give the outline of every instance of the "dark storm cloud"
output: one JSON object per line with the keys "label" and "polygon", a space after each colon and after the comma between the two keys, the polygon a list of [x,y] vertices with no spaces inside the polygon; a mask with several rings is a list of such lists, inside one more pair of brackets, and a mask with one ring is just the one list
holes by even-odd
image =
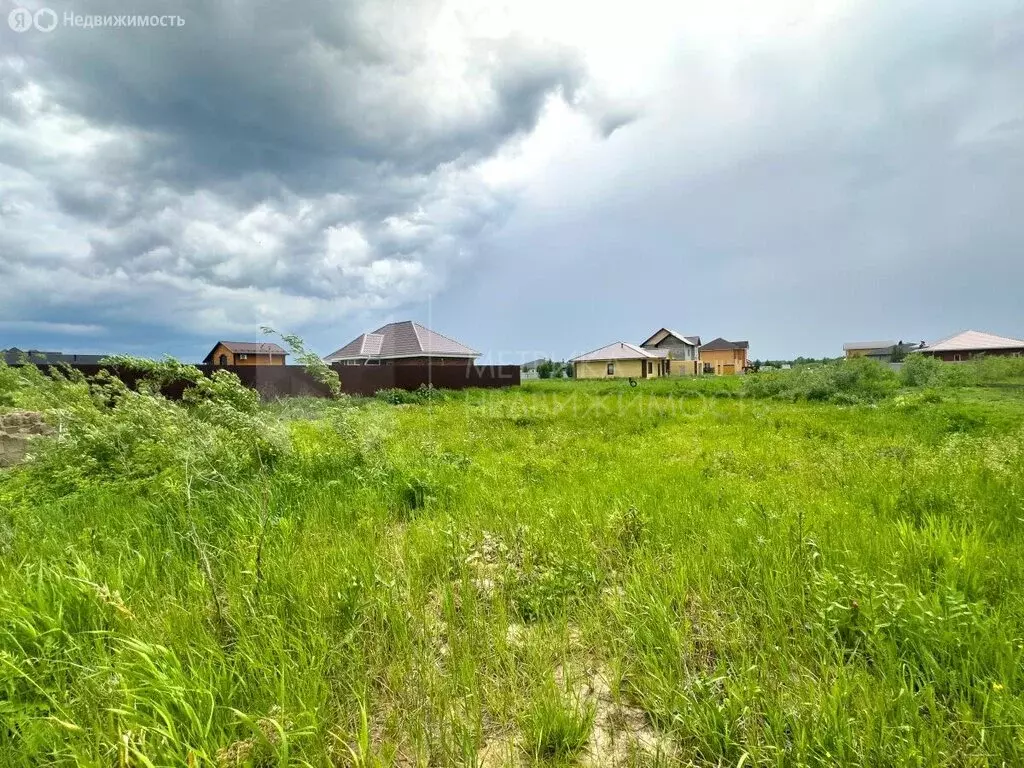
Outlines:
{"label": "dark storm cloud", "polygon": [[[31,321],[40,312],[27,293],[54,284],[46,312],[55,316],[54,304],[121,323],[144,312],[174,327],[200,328],[213,322],[251,328],[264,318],[297,323],[344,314],[353,307],[392,305],[438,283],[475,233],[507,214],[508,202],[480,179],[477,165],[534,128],[549,98],[574,100],[585,75],[579,57],[569,49],[514,34],[482,38],[464,30],[461,19],[431,0],[394,6],[310,1],[295,3],[226,4],[194,2],[174,6],[185,27],[157,29],[88,29],[60,27],[51,34],[6,34],[0,65],[0,158],[12,181],[0,187],[0,211],[12,227],[0,235],[0,248],[9,278],[0,292],[7,318]],[[100,16],[124,14],[123,3],[103,1],[52,6],[61,17],[67,12]],[[102,313],[93,305],[99,295],[108,303]],[[166,12],[133,6],[132,13]]]}
{"label": "dark storm cloud", "polygon": [[[442,162],[490,154],[514,134],[531,130],[548,95],[559,90],[571,98],[582,78],[582,66],[570,51],[517,38],[470,42],[465,71],[454,78],[426,36],[435,3],[412,3],[385,15],[372,3],[311,2],[243,4],[195,3],[174,6],[187,25],[179,31],[76,30],[26,37],[24,56],[38,58],[30,73],[62,106],[98,125],[127,127],[147,134],[153,150],[167,161],[148,170],[178,188],[260,171],[279,177],[297,191],[329,189],[334,178],[359,163],[384,164],[398,173],[429,172]],[[87,9],[97,15],[124,13],[123,2],[94,2]],[[459,90],[454,99],[435,92],[438,85]]]}

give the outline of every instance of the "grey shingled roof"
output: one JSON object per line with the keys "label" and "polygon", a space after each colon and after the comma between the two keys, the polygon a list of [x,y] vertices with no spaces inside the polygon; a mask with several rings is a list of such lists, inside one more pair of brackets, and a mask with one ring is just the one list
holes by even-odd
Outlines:
{"label": "grey shingled roof", "polygon": [[735,341],[737,342],[728,341],[723,338],[719,337],[700,347],[701,350],[714,351],[740,349],[749,349],[749,341]]}
{"label": "grey shingled roof", "polygon": [[324,358],[328,362],[355,359],[383,359],[424,356],[476,358],[480,353],[452,339],[413,321],[401,321],[387,324],[370,333],[361,334],[350,342]]}

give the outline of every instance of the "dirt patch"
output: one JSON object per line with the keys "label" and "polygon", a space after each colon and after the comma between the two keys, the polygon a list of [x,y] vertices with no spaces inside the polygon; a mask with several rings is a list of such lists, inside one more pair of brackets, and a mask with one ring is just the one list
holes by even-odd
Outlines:
{"label": "dirt patch", "polygon": [[[575,764],[587,768],[625,768],[629,766],[654,764],[660,760],[671,761],[675,751],[670,741],[656,730],[643,710],[625,701],[622,696],[615,694],[610,683],[613,678],[608,670],[595,663],[587,669],[585,674],[573,681],[562,665],[555,669],[554,678],[557,685],[569,697],[577,699],[582,705],[594,707],[594,725],[587,744],[575,760]],[[525,751],[514,734],[499,733],[488,739],[477,753],[477,764],[482,768],[498,768],[502,766],[525,766],[530,762]]]}
{"label": "dirt patch", "polygon": [[21,463],[26,460],[31,442],[36,436],[53,434],[54,430],[45,420],[43,414],[29,411],[14,411],[0,415],[0,467],[9,467]]}
{"label": "dirt patch", "polygon": [[502,768],[510,766],[520,766],[525,764],[525,757],[512,735],[504,734],[488,740],[479,750],[477,754],[477,767],[482,768]]}
{"label": "dirt patch", "polygon": [[503,560],[507,554],[507,548],[499,538],[485,531],[482,538],[471,550],[464,562],[472,576],[472,583],[482,597],[490,597],[495,591],[500,580]]}
{"label": "dirt patch", "polygon": [[595,709],[594,729],[579,764],[596,768],[614,767],[648,763],[653,759],[670,757],[673,753],[670,742],[653,728],[646,714],[639,708],[624,701],[621,696],[616,696],[610,685],[611,676],[606,669],[596,666],[589,670],[577,693],[582,700],[593,702]]}
{"label": "dirt patch", "polygon": [[528,633],[527,629],[523,624],[515,623],[510,623],[506,631],[506,642],[510,648],[521,649],[525,644]]}

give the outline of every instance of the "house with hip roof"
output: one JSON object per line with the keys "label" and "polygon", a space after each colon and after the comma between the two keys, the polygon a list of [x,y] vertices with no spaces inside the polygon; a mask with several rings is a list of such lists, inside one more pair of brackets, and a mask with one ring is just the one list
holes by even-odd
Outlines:
{"label": "house with hip roof", "polygon": [[698,348],[703,373],[719,375],[729,375],[741,373],[748,368],[748,357],[749,341],[729,341],[720,337]]}
{"label": "house with hip roof", "polygon": [[648,349],[626,342],[615,342],[569,360],[574,365],[574,377],[580,379],[611,378],[654,378],[664,375],[664,365],[668,354],[667,350]]}
{"label": "house with hip roof", "polygon": [[915,351],[950,362],[957,362],[983,356],[1024,356],[1024,340],[971,330],[966,330],[924,346]]}
{"label": "house with hip roof", "polygon": [[414,321],[401,321],[387,324],[371,332],[363,333],[325,358],[325,362],[347,365],[401,365],[418,364],[445,365],[471,365],[481,353],[449,337],[434,331]]}

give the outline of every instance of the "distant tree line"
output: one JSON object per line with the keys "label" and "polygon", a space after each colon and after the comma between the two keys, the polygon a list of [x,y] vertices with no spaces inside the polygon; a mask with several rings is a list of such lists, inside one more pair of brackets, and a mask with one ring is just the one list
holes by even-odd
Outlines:
{"label": "distant tree line", "polygon": [[573,365],[564,361],[555,361],[550,359],[546,359],[537,364],[536,369],[539,378],[543,379],[560,378],[573,378]]}
{"label": "distant tree line", "polygon": [[795,367],[805,365],[815,365],[831,363],[842,358],[825,357],[821,358],[813,358],[800,356],[790,360],[765,360],[755,359],[751,364],[754,369],[758,370],[763,367],[780,368],[787,366]]}

